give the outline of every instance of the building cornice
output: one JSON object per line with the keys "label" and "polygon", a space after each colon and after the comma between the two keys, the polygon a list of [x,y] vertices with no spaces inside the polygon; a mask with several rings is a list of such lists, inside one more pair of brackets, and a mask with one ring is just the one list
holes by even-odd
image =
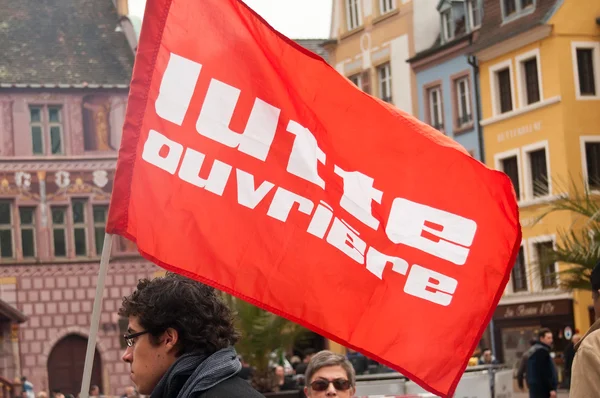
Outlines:
{"label": "building cornice", "polygon": [[573,299],[573,293],[571,292],[558,289],[549,289],[544,291],[538,292],[528,292],[508,294],[502,297],[498,305],[505,305],[527,303],[541,302],[550,300]]}
{"label": "building cornice", "polygon": [[[479,29],[472,31],[443,44],[435,44],[429,48],[422,51],[416,54],[407,60],[415,70],[421,70],[433,66],[432,64],[438,64],[455,57],[461,52],[467,53],[468,49],[479,36]],[[439,35],[435,42],[440,40]]]}
{"label": "building cornice", "polygon": [[108,170],[116,168],[116,154],[110,158],[98,158],[80,157],[61,160],[55,159],[23,158],[15,158],[13,157],[0,159],[0,172],[15,171],[59,171],[63,170],[82,171]]}
{"label": "building cornice", "polygon": [[418,72],[444,62],[457,56],[467,52],[465,50],[469,45],[469,41],[463,39],[450,47],[443,49],[432,54],[426,57],[416,61],[412,62],[413,71]]}
{"label": "building cornice", "polygon": [[76,84],[70,83],[0,83],[0,88],[29,88],[38,89],[42,88],[45,89],[69,89],[73,88],[84,89],[128,89],[130,85],[126,84],[103,84],[81,83]]}
{"label": "building cornice", "polygon": [[544,39],[550,36],[553,28],[552,25],[539,25],[520,34],[475,52],[474,54],[477,56],[478,60],[483,62],[491,60],[528,45]]}

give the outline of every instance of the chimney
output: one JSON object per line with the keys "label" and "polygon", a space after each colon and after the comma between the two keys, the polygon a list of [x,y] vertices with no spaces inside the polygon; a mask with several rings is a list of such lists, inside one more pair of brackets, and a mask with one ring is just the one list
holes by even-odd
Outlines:
{"label": "chimney", "polygon": [[117,10],[119,17],[125,16],[129,15],[128,2],[128,0],[116,0]]}

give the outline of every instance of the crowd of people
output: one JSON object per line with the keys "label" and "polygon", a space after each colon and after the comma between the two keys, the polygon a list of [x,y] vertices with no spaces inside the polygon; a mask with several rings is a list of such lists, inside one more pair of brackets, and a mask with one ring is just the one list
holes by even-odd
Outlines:
{"label": "crowd of people", "polygon": [[[39,391],[36,395],[33,384],[25,377],[21,378],[22,385],[21,390],[22,390],[20,398],[79,398],[79,394],[76,396],[72,394],[68,393],[65,394],[58,389],[54,389],[48,393],[44,391]],[[140,396],[134,386],[127,386],[120,398],[139,398]],[[101,393],[100,387],[96,385],[92,385],[89,394],[90,397],[105,397]]]}
{"label": "crowd of people", "polygon": [[[232,312],[213,288],[178,275],[169,273],[161,278],[140,280],[135,291],[124,299],[118,314],[128,318],[128,333],[123,337],[128,345],[121,359],[130,365],[132,381],[136,388],[128,387],[122,398],[130,398],[145,395],[155,398],[263,397],[251,384],[253,370],[233,348],[239,337],[234,327]],[[271,365],[275,391],[303,389],[308,398],[330,396],[353,397],[356,386],[356,369],[363,373],[369,366],[363,355],[352,351],[345,356],[326,351],[307,350],[302,358],[293,356],[290,361],[278,361],[275,356]],[[568,370],[566,376],[571,386],[570,398],[590,398],[600,390],[600,264],[592,271],[591,284],[597,321],[583,337],[575,336],[571,353],[565,353]],[[541,329],[522,359],[518,374],[519,385],[523,388],[527,382],[530,398],[555,398],[558,386],[557,372],[550,354],[554,336],[549,329]],[[478,365],[493,365],[496,361],[491,351],[486,349],[477,361]],[[22,398],[35,398],[32,384],[24,377]],[[52,398],[69,398],[56,390],[48,396]],[[90,396],[100,396],[100,388],[93,386]],[[36,397],[47,398],[47,394],[41,392]]]}

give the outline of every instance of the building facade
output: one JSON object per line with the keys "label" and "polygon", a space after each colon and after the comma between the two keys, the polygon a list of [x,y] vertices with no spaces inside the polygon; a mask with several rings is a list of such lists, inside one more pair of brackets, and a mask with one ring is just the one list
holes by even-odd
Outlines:
{"label": "building facade", "polygon": [[413,31],[413,12],[414,0],[333,0],[331,37],[326,47],[329,52],[329,61],[339,73],[347,77],[362,90],[394,105],[405,112],[412,113],[416,110],[416,95],[415,76],[406,60],[415,54]]}
{"label": "building facade", "polygon": [[561,289],[558,271],[565,268],[559,264],[546,265],[547,251],[556,246],[558,231],[570,228],[577,221],[570,213],[554,213],[536,222],[549,203],[564,195],[574,194],[569,184],[572,177],[579,189],[597,190],[600,174],[600,27],[596,19],[600,12],[600,3],[581,0],[484,0],[482,24],[477,37],[469,50],[478,59],[480,74],[483,131],[485,146],[485,161],[488,166],[505,172],[512,180],[518,200],[523,234],[521,249],[505,293],[494,315],[496,352],[500,360],[514,366],[529,345],[529,341],[541,327],[551,327],[555,338],[554,348],[556,365],[562,370],[561,353],[575,330],[585,332],[591,324],[591,295],[589,291],[566,291]]}
{"label": "building facade", "polygon": [[418,106],[418,118],[457,141],[474,157],[482,160],[483,142],[478,123],[479,117],[478,110],[479,106],[477,93],[478,83],[474,62],[466,52],[481,24],[482,10],[480,0],[440,0],[435,9],[438,19],[429,24],[429,30],[438,33],[433,44],[418,53],[409,60],[416,75]]}
{"label": "building facade", "polygon": [[[0,0],[0,51],[3,55],[0,65],[0,283],[1,300],[24,314],[26,320],[17,327],[13,319],[11,339],[4,337],[0,353],[0,364],[17,357],[18,364],[9,369],[0,367],[0,376],[12,380],[24,375],[34,384],[36,391],[58,389],[66,393],[78,394],[80,388],[105,225],[125,113],[134,55],[126,33],[133,28],[120,22],[126,21],[127,2],[117,2],[120,14],[111,1],[82,0],[75,2],[59,2],[47,7],[34,0],[18,1]],[[103,303],[92,380],[106,394],[121,394],[125,386],[130,385],[129,367],[121,361],[124,344],[121,337],[127,324],[116,315],[122,298],[132,292],[138,279],[154,275],[159,269],[138,256],[135,244],[115,237]]]}

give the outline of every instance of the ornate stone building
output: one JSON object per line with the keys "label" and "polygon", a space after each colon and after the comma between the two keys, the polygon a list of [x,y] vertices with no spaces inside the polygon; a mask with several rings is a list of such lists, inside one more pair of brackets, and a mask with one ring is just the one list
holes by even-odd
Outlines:
{"label": "ornate stone building", "polygon": [[[11,381],[23,375],[33,382],[36,391],[60,388],[65,393],[79,393],[105,224],[134,58],[131,21],[127,17],[127,1],[114,4],[109,0],[81,0],[48,4],[34,0],[0,0],[0,181],[0,376]],[[159,269],[140,257],[134,245],[120,238],[114,241],[110,266],[107,278],[92,383],[100,385],[104,394],[119,395],[130,382],[128,366],[121,361],[123,324],[117,314],[121,298],[131,292],[139,278],[151,276]]]}

